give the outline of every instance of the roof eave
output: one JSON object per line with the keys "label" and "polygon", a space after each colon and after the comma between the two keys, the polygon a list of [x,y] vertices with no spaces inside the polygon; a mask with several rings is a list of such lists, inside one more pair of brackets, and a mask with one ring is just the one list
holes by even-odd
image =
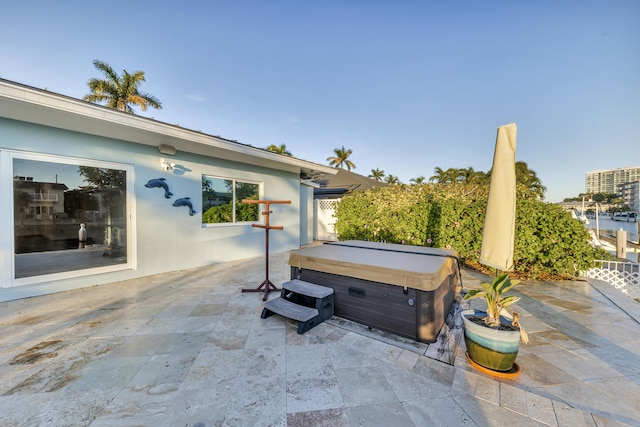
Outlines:
{"label": "roof eave", "polygon": [[321,173],[336,174],[335,168],[272,152],[215,136],[116,110],[62,95],[0,79],[0,117],[120,140],[157,147],[163,144],[174,146],[176,150],[292,172]]}

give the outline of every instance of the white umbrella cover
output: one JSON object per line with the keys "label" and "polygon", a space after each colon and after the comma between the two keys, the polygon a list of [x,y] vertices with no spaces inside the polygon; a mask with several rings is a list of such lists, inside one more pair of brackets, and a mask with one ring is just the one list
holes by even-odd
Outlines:
{"label": "white umbrella cover", "polygon": [[491,177],[482,241],[481,252],[479,263],[503,271],[511,271],[513,267],[513,260],[516,206],[516,187],[515,158],[517,127],[515,123],[498,127]]}

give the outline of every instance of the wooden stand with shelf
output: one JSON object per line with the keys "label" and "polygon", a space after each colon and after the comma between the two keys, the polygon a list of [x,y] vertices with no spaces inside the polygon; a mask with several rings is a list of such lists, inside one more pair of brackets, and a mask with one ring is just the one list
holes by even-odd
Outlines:
{"label": "wooden stand with shelf", "polygon": [[261,213],[265,218],[265,224],[252,224],[252,227],[265,229],[265,280],[255,289],[242,289],[242,292],[264,292],[263,301],[267,301],[268,293],[272,291],[280,291],[269,279],[269,229],[283,230],[284,226],[274,226],[270,225],[269,219],[272,212],[270,209],[270,204],[291,204],[291,200],[253,200],[243,199],[241,203],[250,204],[265,204],[265,210]]}

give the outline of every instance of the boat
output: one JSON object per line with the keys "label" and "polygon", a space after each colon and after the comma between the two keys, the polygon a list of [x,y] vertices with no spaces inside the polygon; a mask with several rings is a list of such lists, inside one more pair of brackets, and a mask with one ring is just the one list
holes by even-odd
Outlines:
{"label": "boat", "polygon": [[613,215],[612,219],[617,221],[636,222],[637,218],[637,214],[634,212],[618,212]]}

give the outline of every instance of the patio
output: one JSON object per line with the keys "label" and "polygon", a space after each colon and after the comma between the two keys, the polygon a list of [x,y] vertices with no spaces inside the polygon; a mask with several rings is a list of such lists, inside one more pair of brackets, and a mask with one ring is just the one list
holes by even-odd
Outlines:
{"label": "patio", "polygon": [[[256,258],[0,304],[0,424],[4,426],[358,426],[457,426],[461,425],[496,426],[607,426],[640,425],[640,305],[601,282],[529,283],[516,287],[522,298],[517,307],[532,342],[521,346],[518,362],[523,372],[514,380],[500,380],[480,373],[467,363],[462,342],[453,366],[424,357],[423,347],[373,331],[358,333],[358,327],[334,318],[299,336],[295,323],[276,316],[261,320],[262,294],[241,293],[239,289],[255,287],[264,280],[264,258]],[[270,255],[270,279],[277,284],[289,279],[288,252]],[[463,283],[466,288],[476,287],[481,276],[463,270]]]}

